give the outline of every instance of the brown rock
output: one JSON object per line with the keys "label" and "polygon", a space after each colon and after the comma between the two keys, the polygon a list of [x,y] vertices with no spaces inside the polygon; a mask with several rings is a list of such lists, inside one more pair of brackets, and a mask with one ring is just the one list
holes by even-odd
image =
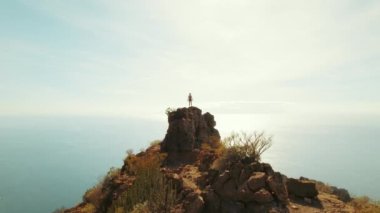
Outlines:
{"label": "brown rock", "polygon": [[287,181],[287,187],[289,194],[291,194],[300,197],[313,198],[317,196],[318,194],[318,192],[316,188],[316,184],[313,182],[305,180],[300,180],[292,178],[289,178]]}
{"label": "brown rock", "polygon": [[239,183],[241,184],[248,180],[248,179],[250,176],[252,172],[250,171],[248,170],[250,169],[244,168],[241,172],[239,178]]}
{"label": "brown rock", "polygon": [[213,138],[220,139],[219,131],[214,128],[216,123],[213,116],[209,113],[205,113],[203,116],[201,110],[195,107],[191,107],[187,108],[180,108],[175,111],[168,113],[168,119],[169,125],[166,136],[161,144],[161,151],[166,152],[188,152],[200,147],[201,143],[208,142],[211,137]]}
{"label": "brown rock", "polygon": [[239,202],[227,201],[222,201],[221,206],[221,213],[241,213],[245,212],[244,209],[244,204]]}
{"label": "brown rock", "polygon": [[186,205],[185,210],[186,213],[201,213],[204,207],[204,201],[202,197],[198,195],[190,201],[188,205]]}
{"label": "brown rock", "polygon": [[230,179],[230,173],[228,170],[224,172],[217,177],[213,185],[213,188],[216,190],[221,190],[221,189],[223,186],[225,182],[227,182],[228,179]]}
{"label": "brown rock", "polygon": [[254,162],[250,164],[249,167],[250,169],[251,167],[252,172],[264,172],[264,168],[263,165],[258,162]]}
{"label": "brown rock", "polygon": [[239,201],[248,202],[253,201],[254,192],[251,191],[248,186],[247,182],[243,183],[239,188],[237,193],[237,197]]}
{"label": "brown rock", "polygon": [[252,191],[256,191],[261,188],[265,186],[265,182],[266,174],[262,172],[254,172],[251,176],[247,181],[248,186]]}
{"label": "brown rock", "polygon": [[265,163],[260,164],[262,165],[263,169],[264,172],[268,175],[274,175],[274,171],[271,166],[272,165]]}
{"label": "brown rock", "polygon": [[288,203],[288,194],[285,183],[283,180],[281,173],[277,172],[276,172],[272,174],[274,175],[269,176],[267,180],[267,184],[269,185],[270,190],[274,193],[277,198],[281,203],[286,204]]}
{"label": "brown rock", "polygon": [[348,202],[351,201],[351,197],[349,193],[346,189],[334,187],[330,187],[332,188],[332,193],[338,197],[338,199],[344,202]]}
{"label": "brown rock", "polygon": [[224,186],[216,190],[216,192],[224,199],[236,200],[238,199],[237,194],[237,187],[234,180],[232,179],[230,179],[222,185]]}
{"label": "brown rock", "polygon": [[243,168],[243,165],[239,163],[237,163],[233,165],[230,172],[232,178],[237,181],[239,180],[241,172]]}
{"label": "brown rock", "polygon": [[268,212],[269,213],[289,213],[289,210],[286,208],[273,207],[269,209]]}
{"label": "brown rock", "polygon": [[204,195],[205,204],[205,208],[206,212],[219,212],[220,206],[220,202],[221,202],[219,197],[218,196],[213,190],[208,190],[210,191],[206,191]]}
{"label": "brown rock", "polygon": [[260,204],[253,202],[252,203],[248,203],[247,206],[247,212],[258,213],[268,213],[268,211],[271,206],[270,204]]}
{"label": "brown rock", "polygon": [[273,197],[270,192],[265,189],[260,189],[260,190],[254,193],[252,199],[257,202],[260,203],[268,203],[272,201],[273,201]]}

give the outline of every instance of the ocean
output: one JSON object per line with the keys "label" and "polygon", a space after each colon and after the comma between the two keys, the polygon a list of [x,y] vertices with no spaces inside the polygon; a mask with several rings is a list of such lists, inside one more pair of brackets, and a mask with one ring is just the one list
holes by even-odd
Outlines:
{"label": "ocean", "polygon": [[[100,181],[111,167],[120,167],[128,149],[133,149],[136,153],[142,148],[148,146],[151,141],[163,138],[166,132],[167,124],[164,116],[150,119],[132,118],[83,117],[0,117],[0,213],[18,213],[22,212],[37,213],[49,213],[60,207],[70,207],[80,202],[85,191]],[[264,131],[269,135],[273,135],[273,145],[262,157],[262,161],[271,163],[274,169],[292,177],[302,176],[320,180],[330,184],[348,189],[352,195],[367,195],[375,199],[380,199],[380,161],[378,157],[380,148],[380,118],[375,116],[296,116],[272,115],[215,114],[217,126],[223,136],[227,136],[232,131]]]}

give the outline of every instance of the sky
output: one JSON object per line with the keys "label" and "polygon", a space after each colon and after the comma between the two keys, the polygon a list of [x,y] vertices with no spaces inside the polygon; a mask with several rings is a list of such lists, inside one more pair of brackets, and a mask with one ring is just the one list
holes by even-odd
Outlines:
{"label": "sky", "polygon": [[195,105],[212,112],[223,114],[301,113],[320,115],[318,114],[380,115],[380,1],[321,0],[317,1],[291,0],[287,1],[219,0],[186,1],[136,0],[64,0],[0,0],[0,116],[64,115],[135,116],[147,117],[163,114],[166,108],[187,106],[187,93],[192,92]]}

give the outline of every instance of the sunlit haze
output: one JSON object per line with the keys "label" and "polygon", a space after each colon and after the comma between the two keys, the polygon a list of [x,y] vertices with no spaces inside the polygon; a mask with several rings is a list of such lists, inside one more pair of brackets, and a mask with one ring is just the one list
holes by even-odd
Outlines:
{"label": "sunlit haze", "polygon": [[243,114],[268,114],[327,115],[331,114],[376,116],[380,115],[380,3],[376,1],[180,1],[64,1],[40,0],[34,1],[1,1],[0,12],[1,33],[0,46],[1,50],[0,73],[0,115],[84,115],[150,117],[163,116],[166,108],[186,106],[186,96],[190,91],[194,97],[194,105],[218,115]]}

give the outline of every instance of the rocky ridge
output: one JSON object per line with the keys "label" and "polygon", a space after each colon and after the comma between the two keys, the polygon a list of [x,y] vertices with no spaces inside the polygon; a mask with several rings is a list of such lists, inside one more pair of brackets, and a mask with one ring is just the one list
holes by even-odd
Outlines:
{"label": "rocky ridge", "polygon": [[[273,170],[270,164],[260,162],[256,159],[240,159],[230,162],[222,167],[215,167],[215,163],[219,159],[221,154],[218,150],[220,138],[219,132],[215,129],[216,123],[213,116],[209,113],[202,114],[201,110],[195,107],[181,108],[167,114],[169,126],[165,138],[160,144],[153,145],[135,156],[142,159],[146,156],[165,155],[160,171],[175,187],[177,195],[176,205],[162,212],[185,213],[222,212],[234,212],[238,213],[253,212],[263,213],[268,212],[355,212],[354,208],[347,203],[351,199],[346,190],[335,188],[335,194],[331,192],[327,193],[318,190],[318,182],[304,178],[297,179],[289,178],[282,174]],[[132,187],[136,178],[135,174],[129,170],[130,165],[126,162],[121,170],[116,174],[107,179],[98,187],[97,192],[86,193],[83,202],[73,208],[63,211],[69,213],[94,212],[119,212],[110,210],[110,206]]]}

